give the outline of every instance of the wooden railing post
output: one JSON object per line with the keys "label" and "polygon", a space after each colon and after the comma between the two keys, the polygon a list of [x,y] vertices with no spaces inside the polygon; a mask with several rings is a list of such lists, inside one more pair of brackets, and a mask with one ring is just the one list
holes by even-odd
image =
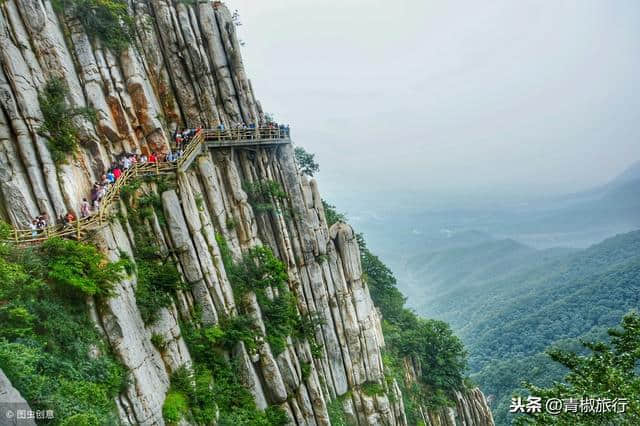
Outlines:
{"label": "wooden railing post", "polygon": [[81,233],[80,218],[76,218],[77,226],[77,240],[80,241],[81,237]]}

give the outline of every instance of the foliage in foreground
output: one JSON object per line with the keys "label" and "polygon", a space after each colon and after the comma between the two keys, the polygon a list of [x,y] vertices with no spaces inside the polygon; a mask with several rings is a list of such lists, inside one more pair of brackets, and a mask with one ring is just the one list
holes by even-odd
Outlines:
{"label": "foliage in foreground", "polygon": [[126,383],[125,369],[114,359],[89,317],[84,299],[90,295],[106,297],[110,293],[114,279],[122,273],[126,262],[109,265],[93,246],[71,241],[52,239],[39,247],[22,249],[1,245],[0,250],[0,353],[0,367],[34,410],[53,410],[55,414],[54,424],[79,424],[96,425],[104,423],[117,423],[116,409],[114,399]]}
{"label": "foliage in foreground", "polygon": [[611,345],[600,342],[592,343],[586,342],[582,343],[591,353],[587,355],[580,355],[570,351],[555,349],[549,351],[549,356],[569,370],[563,381],[555,383],[546,389],[529,383],[525,384],[531,394],[545,401],[551,398],[565,399],[598,398],[613,400],[617,398],[628,398],[628,404],[624,413],[563,413],[552,415],[543,412],[529,414],[516,419],[516,423],[520,425],[534,424],[541,425],[553,424],[558,425],[640,425],[640,315],[633,312],[623,318],[621,328],[609,330]]}
{"label": "foliage in foreground", "polygon": [[67,156],[75,153],[78,146],[78,130],[74,121],[78,117],[82,117],[90,121],[95,122],[96,116],[95,110],[88,108],[73,108],[68,105],[66,99],[69,94],[69,89],[63,79],[53,78],[47,82],[38,98],[44,121],[39,130],[39,131],[48,137],[48,146],[55,164],[60,164],[65,162]]}

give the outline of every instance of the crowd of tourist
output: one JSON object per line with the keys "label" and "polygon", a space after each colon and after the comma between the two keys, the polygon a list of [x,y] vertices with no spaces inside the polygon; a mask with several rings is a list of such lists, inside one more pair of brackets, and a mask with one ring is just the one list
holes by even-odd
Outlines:
{"label": "crowd of tourist", "polygon": [[[173,140],[176,146],[166,154],[153,152],[148,155],[142,154],[125,153],[118,156],[116,160],[101,178],[93,184],[90,196],[90,201],[85,198],[81,201],[78,218],[83,219],[89,217],[92,213],[99,210],[101,202],[106,195],[110,187],[116,183],[123,173],[139,164],[169,162],[177,162],[183,154],[185,148],[192,139],[197,135],[201,128],[193,128],[174,131]],[[50,222],[47,212],[43,212],[30,222],[32,237],[36,236],[49,226]],[[290,130],[288,125],[279,124],[270,122],[259,129],[279,130],[282,135],[286,137],[290,136]],[[76,221],[76,217],[71,211],[65,215],[61,215],[56,222],[65,226],[70,226]],[[234,128],[238,129],[255,130],[257,126],[253,123],[247,125],[243,123],[237,123]],[[226,131],[224,124],[220,124],[217,129],[221,131]]]}
{"label": "crowd of tourist", "polygon": [[[49,218],[47,212],[43,212],[33,220],[30,224],[31,233],[32,237],[36,236],[46,228],[48,227],[49,223]],[[66,212],[68,214],[62,215],[58,218],[58,222],[66,226],[70,224],[76,220],[75,215],[71,212]]]}
{"label": "crowd of tourist", "polygon": [[[273,122],[268,122],[263,126],[258,129],[262,130],[266,129],[271,130],[279,130],[281,134],[285,137],[290,137],[290,129],[289,125],[280,124]],[[237,123],[231,128],[234,130],[255,130],[256,128],[255,122],[248,125],[245,123]],[[223,132],[228,129],[222,123],[217,126],[217,130]]]}
{"label": "crowd of tourist", "polygon": [[[88,217],[93,213],[99,210],[101,202],[108,192],[109,188],[116,183],[127,170],[139,164],[171,162],[176,162],[182,155],[183,149],[199,129],[188,129],[181,132],[176,132],[175,137],[175,149],[166,154],[153,152],[148,155],[142,154],[125,153],[118,156],[115,161],[101,177],[99,181],[94,182],[91,190],[90,199],[84,198],[80,204],[79,214],[79,218],[83,219]],[[47,213],[43,212],[30,222],[31,236],[35,237],[51,224]],[[76,221],[76,217],[71,211],[65,215],[61,215],[56,222],[64,226],[70,226]]]}
{"label": "crowd of tourist", "polygon": [[175,130],[173,139],[175,143],[176,151],[179,152],[183,150],[184,148],[201,129],[202,128],[197,128],[193,129],[186,129],[182,131]]}
{"label": "crowd of tourist", "polygon": [[40,215],[33,219],[31,223],[30,224],[30,228],[32,232],[32,236],[36,236],[40,230],[41,230],[47,227],[48,225],[49,220],[48,215],[46,212],[42,212]]}

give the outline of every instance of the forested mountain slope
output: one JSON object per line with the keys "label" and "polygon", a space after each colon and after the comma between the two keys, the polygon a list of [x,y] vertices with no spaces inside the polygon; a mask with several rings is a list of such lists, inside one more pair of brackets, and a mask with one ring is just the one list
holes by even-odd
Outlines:
{"label": "forested mountain slope", "polygon": [[[493,281],[508,277],[517,272],[545,264],[551,260],[571,252],[571,249],[557,249],[537,250],[513,240],[487,239],[480,243],[436,251],[414,257],[407,263],[407,269],[411,275],[409,282],[414,284],[407,290],[412,296],[412,306],[423,313],[450,321],[460,326],[466,321],[468,313],[460,308],[457,298],[462,294],[484,288]],[[426,285],[428,290],[424,291]]]}
{"label": "forested mountain slope", "polygon": [[[607,328],[615,326],[627,311],[640,307],[640,230],[608,239],[587,249],[541,260],[538,253],[538,264],[527,263],[527,268],[512,268],[490,280],[478,272],[484,279],[475,286],[467,286],[451,292],[444,297],[448,302],[440,305],[441,319],[450,320],[468,348],[472,377],[480,386],[497,399],[493,407],[497,423],[504,422],[511,393],[519,388],[521,381],[526,379],[542,385],[561,377],[562,370],[541,353],[554,344],[577,349],[577,337],[592,340],[604,336]],[[474,246],[485,254],[486,249]],[[533,250],[529,255],[537,256]]]}

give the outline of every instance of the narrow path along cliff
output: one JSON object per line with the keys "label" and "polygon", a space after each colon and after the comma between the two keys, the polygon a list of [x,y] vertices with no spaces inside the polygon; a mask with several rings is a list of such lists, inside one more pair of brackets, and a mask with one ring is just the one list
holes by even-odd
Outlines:
{"label": "narrow path along cliff", "polygon": [[[316,182],[299,171],[289,136],[267,121],[245,72],[232,14],[222,2],[155,0],[6,0],[0,4],[0,219],[9,225],[0,250],[0,378],[0,402],[29,403],[31,411],[52,414],[52,424],[226,424],[493,425],[484,395],[459,381],[443,390],[427,379],[438,369],[419,357],[402,357],[385,345],[381,314],[373,302],[363,269],[361,241],[348,223],[329,219]],[[177,161],[134,167],[117,182],[96,215],[34,235],[28,224],[40,214],[56,219],[72,211],[79,218],[81,202],[117,158],[127,154],[171,153],[174,132],[186,128],[203,128]]]}

